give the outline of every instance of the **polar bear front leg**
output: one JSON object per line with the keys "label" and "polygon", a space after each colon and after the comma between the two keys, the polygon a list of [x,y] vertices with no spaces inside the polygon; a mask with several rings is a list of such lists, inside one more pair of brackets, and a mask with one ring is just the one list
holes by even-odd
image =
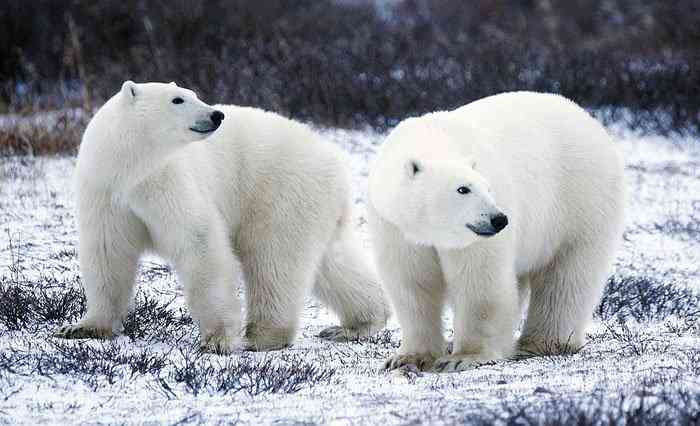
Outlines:
{"label": "polar bear front leg", "polygon": [[[404,258],[394,258],[393,262],[385,260],[380,275],[387,294],[393,305],[402,331],[402,342],[397,354],[389,358],[384,365],[385,369],[392,370],[407,365],[414,365],[421,370],[429,370],[436,358],[444,354],[445,344],[441,319],[444,303],[444,285],[437,261],[431,248],[420,248],[416,247],[403,253]],[[404,262],[416,262],[409,265],[397,265],[400,259]],[[399,256],[402,251],[398,250],[393,254]]]}
{"label": "polar bear front leg", "polygon": [[175,268],[183,284],[187,304],[192,316],[199,323],[201,347],[204,351],[221,354],[229,353],[237,348],[240,338],[241,328],[240,313],[241,307],[237,296],[236,283],[240,281],[242,274],[239,261],[235,257],[226,237],[227,233],[223,227],[215,227],[207,231],[201,230],[195,231],[194,237],[188,240],[194,243],[189,249],[181,251],[182,255],[174,258]]}
{"label": "polar bear front leg", "polygon": [[180,178],[186,174],[166,168],[132,192],[131,199],[134,210],[147,226],[155,251],[172,262],[184,289],[185,298],[192,317],[199,325],[202,350],[217,353],[228,353],[236,349],[241,331],[240,313],[241,307],[237,295],[236,283],[242,278],[240,265],[235,256],[229,240],[230,231],[216,209],[211,206],[207,199],[201,198],[201,189],[191,186],[191,182]]}
{"label": "polar bear front leg", "polygon": [[407,241],[396,227],[379,217],[369,208],[369,223],[373,238],[375,259],[381,282],[388,297],[401,327],[402,335],[401,345],[397,353],[385,361],[384,368],[390,370],[412,365],[422,370],[429,370],[436,358],[444,354],[445,348],[441,316],[443,311],[445,286],[440,265],[435,249],[431,247],[418,246]]}
{"label": "polar bear front leg", "polygon": [[519,315],[519,301],[516,277],[506,259],[498,254],[498,250],[470,248],[464,250],[440,252],[440,258],[448,287],[447,291],[454,310],[454,336],[452,353],[437,360],[432,370],[439,372],[451,372],[468,370],[492,361],[509,357],[513,353],[514,341],[514,333]]}
{"label": "polar bear front leg", "polygon": [[130,212],[122,211],[110,206],[99,209],[91,205],[91,212],[81,208],[78,214],[79,226],[79,259],[82,278],[82,284],[87,300],[87,314],[76,324],[64,326],[58,329],[54,335],[61,338],[108,338],[113,336],[116,330],[121,328],[121,321],[126,314],[132,297],[137,263],[143,248],[146,231],[144,225]]}

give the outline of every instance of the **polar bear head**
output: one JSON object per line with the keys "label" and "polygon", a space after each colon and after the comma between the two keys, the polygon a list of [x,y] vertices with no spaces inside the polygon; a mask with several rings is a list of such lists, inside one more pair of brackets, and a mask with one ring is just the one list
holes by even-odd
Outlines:
{"label": "polar bear head", "polygon": [[114,186],[123,179],[137,178],[151,171],[157,163],[188,144],[205,138],[219,127],[224,117],[223,113],[201,101],[193,91],[179,87],[174,83],[136,83],[126,80],[118,92],[111,97],[95,114],[88,124],[81,141],[77,167],[77,179],[91,184]]}
{"label": "polar bear head", "polygon": [[496,205],[488,181],[478,172],[475,161],[471,158],[430,160],[409,159],[404,166],[403,190],[398,199],[401,205],[397,211],[400,227],[408,239],[417,243],[445,248],[463,248],[481,239],[492,237],[504,229],[508,223],[507,217]]}
{"label": "polar bear head", "polygon": [[120,106],[120,115],[122,123],[127,122],[129,130],[138,134],[140,144],[148,143],[156,145],[160,144],[165,149],[175,149],[186,143],[202,139],[216,130],[224,118],[224,114],[198,99],[196,93],[188,89],[179,87],[174,83],[146,83],[138,84],[131,81],[126,81],[117,95]]}

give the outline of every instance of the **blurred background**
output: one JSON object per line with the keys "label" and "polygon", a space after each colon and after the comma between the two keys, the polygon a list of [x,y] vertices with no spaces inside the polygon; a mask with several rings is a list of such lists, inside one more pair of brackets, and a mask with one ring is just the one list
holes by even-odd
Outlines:
{"label": "blurred background", "polygon": [[[698,134],[700,114],[700,0],[651,1],[647,0],[469,0],[256,0],[101,0],[3,0],[0,10],[0,116],[5,117],[0,130],[0,153],[37,153],[74,152],[90,113],[118,90],[123,80],[176,82],[197,91],[206,102],[257,106],[321,126],[389,128],[405,117],[439,109],[449,109],[498,92],[514,90],[557,92],[577,101],[606,122],[622,120],[640,132]],[[51,133],[15,118],[49,113]]]}

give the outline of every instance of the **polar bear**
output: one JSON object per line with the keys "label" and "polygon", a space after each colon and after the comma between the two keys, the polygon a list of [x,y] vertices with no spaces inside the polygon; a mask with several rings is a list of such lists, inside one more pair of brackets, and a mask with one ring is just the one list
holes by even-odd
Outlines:
{"label": "polar bear", "polygon": [[[489,361],[513,356],[574,351],[584,345],[584,330],[600,297],[622,229],[625,189],[621,156],[603,127],[576,104],[557,95],[526,92],[514,92],[487,97],[450,112],[437,112],[403,121],[386,138],[369,178],[369,222],[380,278],[402,328],[403,339],[399,352],[384,364],[389,370],[409,363],[435,371],[461,371]],[[446,301],[453,308],[454,334],[452,353],[446,355],[441,316]],[[514,333],[521,318],[519,304],[529,292],[529,309],[519,342],[514,346]]]}
{"label": "polar bear", "polygon": [[350,338],[373,333],[384,326],[389,312],[372,266],[360,250],[350,222],[350,178],[347,159],[341,149],[320,139],[307,127],[267,111],[233,106],[210,106],[199,100],[193,91],[172,84],[152,83],[137,84],[129,81],[91,119],[81,143],[76,168],[80,266],[87,298],[87,314],[78,324],[61,328],[56,335],[67,338],[108,337],[118,331],[131,299],[138,258],[146,251],[153,251],[172,262],[183,285],[187,304],[200,329],[203,349],[225,353],[238,347],[241,324],[236,285],[241,278],[245,281],[247,306],[246,347],[253,350],[274,350],[292,344],[305,297],[310,289],[338,315],[342,326],[325,329],[321,336],[332,339]]}

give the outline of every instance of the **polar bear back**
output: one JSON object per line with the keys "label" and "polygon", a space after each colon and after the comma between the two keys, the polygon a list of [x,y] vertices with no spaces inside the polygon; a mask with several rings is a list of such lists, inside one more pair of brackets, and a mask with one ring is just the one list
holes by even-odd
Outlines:
{"label": "polar bear back", "polygon": [[309,206],[326,206],[339,210],[348,203],[351,182],[349,166],[345,154],[339,147],[325,141],[305,125],[260,109],[227,105],[216,105],[225,115],[225,119],[217,131],[207,139],[193,143],[176,153],[175,161],[186,166],[181,169],[195,170],[190,178],[199,182],[200,191],[208,192],[210,198],[216,200],[218,207],[231,227],[235,230],[246,210],[261,208],[260,201],[279,205],[280,210],[288,202]]}
{"label": "polar bear back", "polygon": [[274,113],[254,108],[225,105],[215,106],[227,115],[219,130],[208,140],[212,145],[212,151],[222,157],[218,162],[228,163],[234,161],[244,167],[249,176],[270,178],[277,175],[286,180],[303,177],[322,178],[344,173],[347,166],[344,153],[336,146],[323,140],[305,125],[288,119]]}

